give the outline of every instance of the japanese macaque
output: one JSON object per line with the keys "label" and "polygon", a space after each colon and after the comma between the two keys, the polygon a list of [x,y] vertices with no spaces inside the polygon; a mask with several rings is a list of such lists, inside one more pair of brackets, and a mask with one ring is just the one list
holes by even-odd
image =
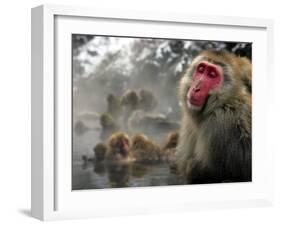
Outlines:
{"label": "japanese macaque", "polygon": [[121,105],[127,108],[128,110],[133,111],[137,109],[139,101],[139,97],[136,91],[132,90],[127,90],[123,95],[121,99]]}
{"label": "japanese macaque", "polygon": [[136,162],[143,163],[155,163],[160,161],[161,159],[161,151],[160,147],[143,134],[137,134],[133,136],[131,140],[131,150],[132,154],[134,157]]}
{"label": "japanese macaque", "polygon": [[107,97],[107,104],[108,104],[107,108],[107,112],[112,115],[112,116],[114,119],[118,119],[121,115],[122,112],[120,99],[113,94],[109,94]]}
{"label": "japanese macaque", "polygon": [[103,141],[107,139],[111,134],[119,130],[119,127],[112,117],[109,113],[102,113],[100,117],[100,123],[102,127],[102,129],[100,137]]}
{"label": "japanese macaque", "polygon": [[105,157],[106,157],[106,161],[112,163],[125,163],[133,161],[133,159],[130,150],[130,140],[129,135],[123,132],[116,132],[111,135],[108,141],[108,150]]}
{"label": "japanese macaque", "polygon": [[139,101],[139,98],[137,92],[133,90],[130,89],[126,91],[123,95],[121,99],[121,104],[122,106],[126,106],[130,107],[134,109],[136,109]]}
{"label": "japanese macaque", "polygon": [[178,143],[179,137],[179,133],[177,130],[169,133],[168,134],[166,137],[165,142],[163,148],[163,152],[169,162],[171,162],[175,160],[175,156],[176,148]]}
{"label": "japanese macaque", "polygon": [[82,160],[84,164],[87,164],[89,162],[93,162],[91,163],[97,164],[102,163],[105,159],[106,154],[107,150],[107,146],[106,145],[102,143],[98,143],[93,149],[95,155],[93,156],[95,157],[89,157],[86,155],[82,155]]}
{"label": "japanese macaque", "polygon": [[127,90],[124,94],[121,99],[121,105],[123,108],[123,119],[124,127],[127,129],[128,126],[127,121],[131,114],[137,109],[139,101],[139,98],[137,92],[133,90]]}
{"label": "japanese macaque", "polygon": [[172,173],[177,173],[176,156],[176,149],[178,144],[179,138],[179,133],[178,129],[167,134],[162,150],[163,154],[163,156],[162,158],[166,160],[169,164],[170,170]]}
{"label": "japanese macaque", "polygon": [[[107,151],[108,148],[107,148],[106,144],[102,143],[98,143],[93,149],[95,156],[94,154],[94,158],[92,158],[93,166],[94,168],[94,172],[101,175],[105,173],[105,158]],[[90,160],[89,157],[88,159]]]}
{"label": "japanese macaque", "polygon": [[169,135],[167,135],[165,143],[163,148],[166,150],[169,149],[175,149],[177,147],[179,136],[179,132],[177,131],[173,131],[169,133],[167,134]]}
{"label": "japanese macaque", "polygon": [[207,50],[203,52],[195,58],[181,80],[180,85],[180,98],[182,105],[182,118],[179,142],[176,153],[177,170],[184,175],[188,183],[208,183],[231,182],[243,182],[252,180],[251,135],[251,63],[247,58],[239,57],[224,51],[219,52]]}
{"label": "japanese macaque", "polygon": [[153,110],[157,105],[157,101],[154,95],[151,91],[143,89],[142,88],[139,92],[139,104],[138,108],[148,112]]}
{"label": "japanese macaque", "polygon": [[104,143],[98,143],[94,148],[93,150],[95,154],[95,161],[97,162],[101,162],[105,160],[106,153],[108,148],[107,147]]}

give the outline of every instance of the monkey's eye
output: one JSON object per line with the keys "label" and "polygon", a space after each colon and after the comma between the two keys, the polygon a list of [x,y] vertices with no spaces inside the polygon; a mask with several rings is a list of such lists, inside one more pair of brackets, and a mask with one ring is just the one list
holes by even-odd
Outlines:
{"label": "monkey's eye", "polygon": [[208,76],[212,78],[214,78],[218,75],[217,74],[215,71],[211,70],[210,72],[209,70]]}
{"label": "monkey's eye", "polygon": [[197,69],[197,70],[199,73],[203,73],[205,69],[206,68],[202,65],[199,65]]}

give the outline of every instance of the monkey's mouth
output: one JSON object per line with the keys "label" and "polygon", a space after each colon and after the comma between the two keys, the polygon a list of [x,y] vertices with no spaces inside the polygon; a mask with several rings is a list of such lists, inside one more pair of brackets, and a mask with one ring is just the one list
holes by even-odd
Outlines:
{"label": "monkey's mouth", "polygon": [[201,99],[191,96],[189,100],[190,103],[195,106],[202,106],[203,104],[202,99]]}
{"label": "monkey's mouth", "polygon": [[127,156],[129,151],[127,150],[129,149],[123,149],[123,148],[119,150],[119,153],[124,157],[126,157]]}
{"label": "monkey's mouth", "polygon": [[202,98],[198,98],[194,96],[191,96],[187,98],[187,106],[192,109],[196,110],[200,110],[203,106],[205,102]]}

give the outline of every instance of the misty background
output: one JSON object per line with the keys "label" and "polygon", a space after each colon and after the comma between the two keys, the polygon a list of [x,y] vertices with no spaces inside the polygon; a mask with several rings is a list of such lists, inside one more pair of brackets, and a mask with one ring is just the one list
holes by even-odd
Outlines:
{"label": "misty background", "polygon": [[227,50],[241,56],[246,56],[251,59],[251,43],[196,41],[138,38],[111,37],[103,36],[81,35],[72,35],[73,53],[73,106],[74,118],[82,112],[105,112],[107,107],[106,98],[110,92],[120,97],[126,90],[144,88],[153,92],[159,102],[154,111],[170,115],[173,119],[177,119],[179,111],[179,105],[177,97],[177,84],[183,72],[197,54],[203,49]]}

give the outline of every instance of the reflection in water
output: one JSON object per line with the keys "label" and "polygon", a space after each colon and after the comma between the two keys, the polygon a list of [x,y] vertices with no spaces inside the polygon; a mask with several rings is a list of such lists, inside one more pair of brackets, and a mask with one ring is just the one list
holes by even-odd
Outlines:
{"label": "reflection in water", "polygon": [[111,188],[112,187],[127,187],[128,185],[129,180],[130,176],[130,169],[129,165],[119,164],[108,165],[108,176]]}
{"label": "reflection in water", "polygon": [[131,172],[133,177],[137,178],[141,178],[142,177],[146,174],[148,173],[151,168],[151,167],[147,165],[147,166],[139,164],[133,164],[132,167],[132,172]]}
{"label": "reflection in water", "polygon": [[100,175],[104,175],[106,171],[105,164],[101,163],[96,163],[95,165],[94,163],[93,169],[94,167],[94,172]]}
{"label": "reflection in water", "polygon": [[74,190],[81,189],[109,188],[132,187],[154,186],[173,185],[184,184],[184,180],[170,171],[168,164],[165,163],[152,165],[144,165],[135,163],[125,164],[112,164],[98,163],[88,162],[83,164],[82,161],[76,161],[73,165],[73,169],[72,186]]}
{"label": "reflection in water", "polygon": [[[104,162],[95,162],[91,156],[94,156],[93,147],[100,141],[94,138],[98,138],[98,132],[94,130],[90,130],[85,133],[78,136],[74,132],[72,174],[72,190],[85,189],[97,189],[106,188],[129,187],[159,186],[164,185],[172,185],[185,184],[184,180],[172,172],[167,162],[150,164],[148,165],[139,163],[107,164]],[[80,159],[82,155],[88,156],[87,160]]]}

